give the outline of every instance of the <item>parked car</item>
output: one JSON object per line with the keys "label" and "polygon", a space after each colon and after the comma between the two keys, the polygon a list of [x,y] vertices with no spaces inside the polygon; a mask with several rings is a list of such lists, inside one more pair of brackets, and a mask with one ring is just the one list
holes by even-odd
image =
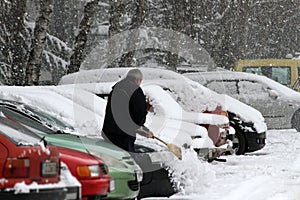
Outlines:
{"label": "parked car", "polygon": [[264,76],[241,72],[234,72],[230,71],[224,72],[222,71],[221,73],[217,72],[193,73],[185,75],[188,77],[196,81],[217,92],[227,94],[255,108],[261,112],[264,117],[269,128],[274,129],[282,129],[295,128],[299,133],[300,129],[300,93],[293,90],[275,81]]}
{"label": "parked car", "polygon": [[[107,196],[108,192],[114,190],[114,182],[108,174],[108,169],[106,165],[102,160],[87,153],[82,152],[67,148],[57,146],[59,151],[61,160],[67,165],[73,176],[75,176],[81,185],[81,189],[80,196],[75,198],[84,200],[101,198]],[[49,130],[35,128],[34,124],[31,124],[31,119],[27,119],[21,115],[22,114],[13,109],[10,103],[6,104],[2,101],[0,104],[0,111],[2,115],[25,126],[35,133],[42,137],[45,135],[44,130],[47,131]],[[43,141],[47,143],[44,137]]]}
{"label": "parked car", "polygon": [[[55,112],[60,119],[65,118],[72,118],[76,117],[76,125],[83,123],[83,128],[87,128],[86,134],[82,132],[72,131],[69,125],[65,125],[57,119],[45,119],[40,115],[43,124],[49,124],[53,130],[64,130],[78,135],[77,136],[66,134],[47,135],[46,139],[58,145],[80,149],[84,151],[88,151],[101,158],[103,158],[110,168],[119,167],[117,168],[125,167],[118,161],[125,160],[125,166],[135,164],[139,169],[135,171],[140,181],[141,175],[149,178],[143,179],[137,191],[138,198],[145,197],[145,195],[158,196],[169,196],[177,192],[177,188],[173,186],[172,178],[163,163],[157,159],[152,161],[152,155],[164,155],[163,158],[169,157],[173,159],[177,159],[172,153],[166,150],[165,146],[161,147],[159,152],[147,152],[147,148],[137,148],[138,151],[136,161],[141,163],[143,175],[140,170],[136,163],[127,152],[111,144],[105,142],[99,138],[100,134],[96,132],[99,130],[97,123],[103,122],[103,118],[99,117],[105,109],[104,100],[89,92],[82,90],[76,89],[76,94],[80,93],[83,100],[77,100],[70,95],[67,88],[47,87],[23,87],[19,88],[1,87],[2,94],[13,99],[20,99],[28,105],[37,106],[50,113]],[[121,182],[121,175],[118,178],[111,174],[115,180],[116,184],[116,190],[124,189],[123,194],[127,191],[128,185],[133,187],[135,182],[131,180],[129,185],[125,180],[118,186],[118,181]],[[88,111],[83,107],[89,107],[88,101],[94,101],[90,104],[98,110]],[[117,195],[111,192],[108,196],[112,198],[123,198],[121,192]],[[163,190],[157,190],[158,183],[166,189]],[[88,135],[94,138],[80,137],[83,135]],[[153,139],[148,140],[152,142],[150,147],[154,146]],[[68,96],[69,100],[58,93]],[[142,164],[147,162],[147,165]],[[76,102],[81,103],[80,105]]]}
{"label": "parked car", "polygon": [[[139,189],[138,198],[141,198],[149,196],[169,196],[177,192],[177,191],[170,179],[169,172],[161,165],[163,164],[156,161],[152,162],[150,157],[146,152],[152,153],[154,150],[148,147],[141,145],[137,145],[136,150],[137,154],[130,155],[134,157],[136,161],[144,170],[142,175],[139,170],[136,170],[137,178],[140,183],[137,185],[138,182],[134,181],[129,181],[127,185],[116,184],[116,188],[121,188],[128,187],[133,190]],[[51,142],[54,144],[67,147],[74,148],[74,140],[78,136],[62,133],[71,132],[75,133],[75,130],[69,125],[43,112],[20,103],[10,101],[6,101],[6,106],[16,108],[20,114],[22,109],[23,116],[26,112],[30,117],[40,121],[36,126],[44,132],[49,134],[45,136],[46,140]],[[85,150],[91,151],[94,155],[98,155],[114,167],[120,165],[118,161],[111,158],[107,155],[111,155],[118,153],[113,151],[125,152],[123,150],[110,144],[105,142],[101,139],[97,138],[92,139],[81,136],[78,140],[79,140],[83,143]],[[135,163],[126,151],[128,161],[125,163]],[[62,134],[57,134],[53,133],[53,130],[46,130],[50,127]],[[164,190],[157,190],[157,185],[164,186]],[[113,148],[105,154],[103,148]],[[114,176],[116,182],[120,182],[120,177]],[[24,119],[23,122],[30,126],[28,119]],[[40,124],[46,125],[49,127],[40,127]],[[0,104],[4,104],[4,100]],[[123,155],[123,159],[127,157]],[[71,142],[72,144],[68,143],[67,141]],[[14,106],[10,105],[14,103]],[[29,122],[34,123],[35,121]],[[74,139],[70,139],[70,137]]]}
{"label": "parked car", "polygon": [[[142,71],[144,80],[141,84],[145,85],[147,79],[151,84],[155,84],[160,86],[170,93],[173,98],[181,105],[183,109],[187,111],[204,112],[212,112],[219,106],[221,106],[222,110],[227,112],[228,114],[230,124],[235,130],[237,149],[236,154],[242,154],[259,150],[265,146],[266,132],[267,128],[263,117],[259,111],[229,96],[218,94],[196,82],[189,79],[182,75],[172,71],[168,70],[153,68],[138,68]],[[60,85],[73,84],[77,86],[82,83],[96,83],[117,81],[124,77],[130,68],[108,68],[106,69],[99,69],[82,71],[64,76],[60,81]]]}
{"label": "parked car", "polygon": [[61,160],[67,165],[73,176],[77,178],[77,179],[81,184],[82,191],[79,199],[84,200],[97,199],[101,199],[107,197],[108,193],[114,191],[115,186],[114,185],[114,181],[109,175],[109,170],[107,166],[103,161],[98,158],[87,153],[82,152],[68,148],[61,147],[57,146],[60,153]]}
{"label": "parked car", "polygon": [[32,133],[23,127],[3,117],[0,117],[0,177],[0,199],[53,199],[62,200],[66,199],[66,189],[64,184],[60,182],[60,164],[59,151],[55,146],[49,145],[45,146],[40,141],[41,138]]}
{"label": "parked car", "polygon": [[[139,167],[126,151],[124,151],[97,138],[93,139],[66,133],[72,131],[72,127],[42,111],[33,108],[18,102],[5,100],[0,100],[0,111],[7,117],[19,122],[37,134],[44,138],[44,140],[54,145],[60,146],[65,148],[58,148],[65,153],[62,156],[66,163],[72,159],[81,158],[77,163],[75,162],[69,167],[72,173],[77,174],[79,181],[83,184],[82,193],[83,198],[91,199],[99,197],[107,194],[109,185],[108,198],[133,199],[138,195],[140,188],[139,183],[142,179],[142,173]],[[94,170],[91,172],[94,177],[88,175],[85,177],[78,174],[79,166],[83,166],[79,169]],[[108,165],[108,170],[102,161],[101,163],[100,163],[99,158],[102,158]],[[110,175],[115,180],[111,181],[107,175],[109,169]],[[93,154],[83,159],[82,157],[87,154]],[[67,153],[66,148],[77,150],[75,152],[70,149]],[[85,152],[77,155],[76,156],[77,151]],[[96,174],[102,171],[99,178]],[[89,161],[89,166],[86,165]]]}
{"label": "parked car", "polygon": [[300,76],[300,60],[294,59],[253,59],[251,60],[239,60],[234,63],[234,70],[240,72],[246,72],[261,75],[263,75],[267,77],[299,92],[300,92],[299,82]]}

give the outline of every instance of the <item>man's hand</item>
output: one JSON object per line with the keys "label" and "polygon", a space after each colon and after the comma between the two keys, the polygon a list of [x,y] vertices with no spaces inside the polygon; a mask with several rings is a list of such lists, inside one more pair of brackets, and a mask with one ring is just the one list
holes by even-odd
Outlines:
{"label": "man's hand", "polygon": [[143,136],[150,138],[154,138],[154,135],[152,131],[151,131],[147,128],[143,126],[141,127],[138,129],[137,128],[137,133],[138,133]]}
{"label": "man's hand", "polygon": [[147,137],[150,138],[154,138],[154,136],[153,132],[149,130],[147,133]]}

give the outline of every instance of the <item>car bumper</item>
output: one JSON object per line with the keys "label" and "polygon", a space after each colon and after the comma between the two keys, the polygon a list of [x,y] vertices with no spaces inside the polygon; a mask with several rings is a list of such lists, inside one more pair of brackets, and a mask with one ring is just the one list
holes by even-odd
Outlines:
{"label": "car bumper", "polygon": [[110,177],[106,177],[99,179],[100,178],[94,179],[84,180],[80,180],[80,182],[82,186],[82,197],[84,198],[99,197],[97,196],[102,197],[107,195],[110,189],[109,187],[110,185],[111,178]]}
{"label": "car bumper", "polygon": [[0,190],[0,199],[11,200],[21,200],[19,199],[26,200],[44,200],[48,199],[55,200],[65,200],[67,197],[67,189],[65,188],[52,188],[50,189],[32,189],[27,193],[19,193],[15,194],[15,190],[13,189],[8,190],[10,191],[6,191]]}
{"label": "car bumper", "polygon": [[115,184],[115,190],[109,193],[107,197],[109,199],[132,199],[136,198],[139,193],[140,189],[140,185],[136,178],[136,177],[135,173],[121,171],[114,168],[110,168],[109,173],[111,177],[113,177]]}
{"label": "car bumper", "polygon": [[76,186],[74,187],[67,187],[67,189],[66,200],[81,200],[81,187],[76,187]]}
{"label": "car bumper", "polygon": [[[164,168],[160,168],[160,169],[150,172],[144,173],[144,179],[141,183],[141,187],[140,192],[138,198],[139,199],[147,197],[168,197],[176,193],[177,192],[171,181],[169,176],[169,172],[165,169]],[[163,190],[161,189],[164,188]]]}
{"label": "car bumper", "polygon": [[246,152],[253,152],[261,149],[265,146],[266,142],[266,133],[264,132],[262,133],[251,133],[245,134],[245,136],[247,140],[248,145]]}

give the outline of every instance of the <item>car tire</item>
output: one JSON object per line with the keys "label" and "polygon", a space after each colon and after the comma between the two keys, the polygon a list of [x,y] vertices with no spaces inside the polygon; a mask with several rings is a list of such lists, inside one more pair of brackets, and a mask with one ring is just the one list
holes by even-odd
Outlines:
{"label": "car tire", "polygon": [[295,128],[299,133],[300,131],[300,109],[298,110],[294,113],[294,114],[292,118],[292,128]]}
{"label": "car tire", "polygon": [[246,148],[246,140],[240,129],[236,128],[235,129],[235,136],[237,140],[237,142],[234,142],[233,146],[234,150],[235,148],[236,150],[235,154],[237,155],[241,155],[245,154]]}

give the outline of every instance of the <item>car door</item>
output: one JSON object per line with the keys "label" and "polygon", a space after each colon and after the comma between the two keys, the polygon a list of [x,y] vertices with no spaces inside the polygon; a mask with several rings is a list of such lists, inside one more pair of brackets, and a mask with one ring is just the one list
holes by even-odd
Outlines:
{"label": "car door", "polygon": [[264,117],[268,127],[272,129],[277,128],[290,128],[290,120],[287,119],[286,113],[289,108],[289,104],[281,98],[279,93],[275,90],[260,82],[255,81],[251,80],[239,80],[237,84],[238,92],[238,99],[243,102],[255,108],[261,112]]}

